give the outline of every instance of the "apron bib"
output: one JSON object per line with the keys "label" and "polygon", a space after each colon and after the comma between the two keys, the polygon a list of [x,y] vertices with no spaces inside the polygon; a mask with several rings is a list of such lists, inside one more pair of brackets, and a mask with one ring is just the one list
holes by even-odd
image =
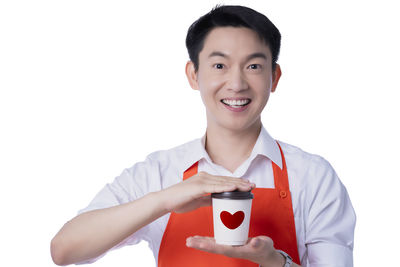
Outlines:
{"label": "apron bib", "polygon": [[[227,266],[232,267],[243,267],[258,266],[258,264],[243,259],[231,258],[221,255],[205,252],[191,248],[186,247],[186,239],[191,236],[214,236],[213,229],[212,206],[202,207],[190,212],[180,214],[172,212],[162,239],[158,256],[158,267],[205,267],[203,266],[216,267]],[[297,264],[300,264],[299,256],[298,252],[294,219],[291,196],[289,189],[287,170],[283,152],[278,143],[281,154],[283,167],[282,170],[272,161],[275,188],[256,188],[252,190],[254,197],[252,204],[252,208],[249,232],[249,237],[255,237],[260,235],[264,235],[269,237],[273,240],[275,249],[283,250],[290,255]],[[197,162],[184,172],[183,180],[190,178],[198,172],[198,162]]]}

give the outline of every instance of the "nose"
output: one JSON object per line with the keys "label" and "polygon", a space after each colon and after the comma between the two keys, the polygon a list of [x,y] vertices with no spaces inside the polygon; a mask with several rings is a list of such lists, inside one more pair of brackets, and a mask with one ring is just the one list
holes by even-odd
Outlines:
{"label": "nose", "polygon": [[241,68],[232,68],[230,73],[228,77],[228,82],[227,86],[228,90],[231,90],[235,92],[238,92],[249,89],[248,88],[248,84],[244,75],[240,69]]}

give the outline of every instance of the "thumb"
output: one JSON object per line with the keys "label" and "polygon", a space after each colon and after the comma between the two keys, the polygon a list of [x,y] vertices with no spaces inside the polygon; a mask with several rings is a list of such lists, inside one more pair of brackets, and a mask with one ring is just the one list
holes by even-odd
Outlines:
{"label": "thumb", "polygon": [[211,206],[212,204],[212,202],[211,195],[208,195],[204,196],[199,199],[198,198],[199,204],[199,206],[202,207],[207,206]]}
{"label": "thumb", "polygon": [[252,239],[251,242],[250,241],[252,247],[257,248],[261,245],[261,240],[257,237],[256,237]]}

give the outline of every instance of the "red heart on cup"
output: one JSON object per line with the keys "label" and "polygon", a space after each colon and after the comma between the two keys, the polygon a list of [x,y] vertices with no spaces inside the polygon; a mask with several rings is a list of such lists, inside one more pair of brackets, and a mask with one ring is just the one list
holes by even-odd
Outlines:
{"label": "red heart on cup", "polygon": [[244,219],[245,215],[243,211],[238,211],[232,215],[232,214],[226,211],[222,211],[220,214],[220,218],[224,225],[228,228],[233,230],[234,229],[235,229],[241,225]]}

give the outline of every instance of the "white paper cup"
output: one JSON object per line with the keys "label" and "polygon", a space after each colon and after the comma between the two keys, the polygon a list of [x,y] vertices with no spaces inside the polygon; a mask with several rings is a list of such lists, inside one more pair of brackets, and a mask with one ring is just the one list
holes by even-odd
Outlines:
{"label": "white paper cup", "polygon": [[250,191],[248,192],[232,191],[234,192],[213,193],[212,197],[213,217],[214,235],[217,244],[232,245],[243,245],[247,243],[248,238],[252,201],[253,195]]}

